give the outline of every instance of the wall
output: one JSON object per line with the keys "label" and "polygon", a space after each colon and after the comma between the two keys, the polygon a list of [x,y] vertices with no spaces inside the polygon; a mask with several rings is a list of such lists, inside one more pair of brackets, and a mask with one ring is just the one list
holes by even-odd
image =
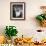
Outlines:
{"label": "wall", "polygon": [[[30,35],[35,34],[37,29],[42,29],[46,30],[45,28],[40,27],[36,21],[35,17],[36,15],[41,13],[40,6],[46,5],[46,0],[0,0],[0,34],[4,34],[4,30],[6,25],[15,25],[17,27],[18,31],[19,31],[18,36],[21,36],[23,34],[25,36],[32,36]],[[26,4],[26,8],[25,6],[26,10],[25,8],[26,12],[26,16],[25,14],[26,17],[26,20],[21,20],[23,21],[17,20],[18,21],[14,20],[10,20],[10,2],[21,2],[19,1],[27,3]]]}

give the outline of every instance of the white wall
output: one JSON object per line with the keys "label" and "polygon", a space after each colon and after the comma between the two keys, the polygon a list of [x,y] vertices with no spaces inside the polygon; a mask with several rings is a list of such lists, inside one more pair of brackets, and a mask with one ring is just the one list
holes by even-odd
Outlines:
{"label": "white wall", "polygon": [[[4,29],[6,25],[15,25],[17,28],[19,32],[18,34],[20,37],[22,33],[24,36],[31,36],[31,34],[36,33],[36,29],[42,29],[46,30],[45,28],[40,27],[36,21],[35,16],[36,18],[36,15],[41,13],[40,6],[46,5],[46,0],[0,0],[0,33],[2,34],[3,33],[4,35]],[[26,10],[26,14],[25,17],[26,15],[26,20],[18,21],[20,20],[15,21],[17,20],[10,20],[10,2],[21,2],[19,1],[27,3],[26,4],[26,8],[25,6]]]}

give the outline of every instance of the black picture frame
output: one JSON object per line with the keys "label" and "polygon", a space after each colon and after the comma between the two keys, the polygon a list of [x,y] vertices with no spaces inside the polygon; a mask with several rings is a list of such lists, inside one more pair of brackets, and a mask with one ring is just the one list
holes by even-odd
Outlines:
{"label": "black picture frame", "polygon": [[10,2],[10,20],[25,20],[25,2]]}

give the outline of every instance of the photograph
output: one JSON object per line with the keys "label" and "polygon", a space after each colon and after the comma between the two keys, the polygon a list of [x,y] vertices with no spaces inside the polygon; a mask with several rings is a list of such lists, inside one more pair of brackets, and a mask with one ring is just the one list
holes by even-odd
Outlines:
{"label": "photograph", "polygon": [[25,18],[25,3],[23,2],[11,2],[10,5],[10,19],[12,20],[16,19],[14,20],[24,20]]}

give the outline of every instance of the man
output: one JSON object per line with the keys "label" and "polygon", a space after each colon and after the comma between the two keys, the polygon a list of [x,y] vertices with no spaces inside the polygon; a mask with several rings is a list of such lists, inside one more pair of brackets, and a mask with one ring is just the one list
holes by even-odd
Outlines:
{"label": "man", "polygon": [[13,17],[16,18],[22,18],[22,5],[17,5],[15,6],[14,4],[13,9]]}

